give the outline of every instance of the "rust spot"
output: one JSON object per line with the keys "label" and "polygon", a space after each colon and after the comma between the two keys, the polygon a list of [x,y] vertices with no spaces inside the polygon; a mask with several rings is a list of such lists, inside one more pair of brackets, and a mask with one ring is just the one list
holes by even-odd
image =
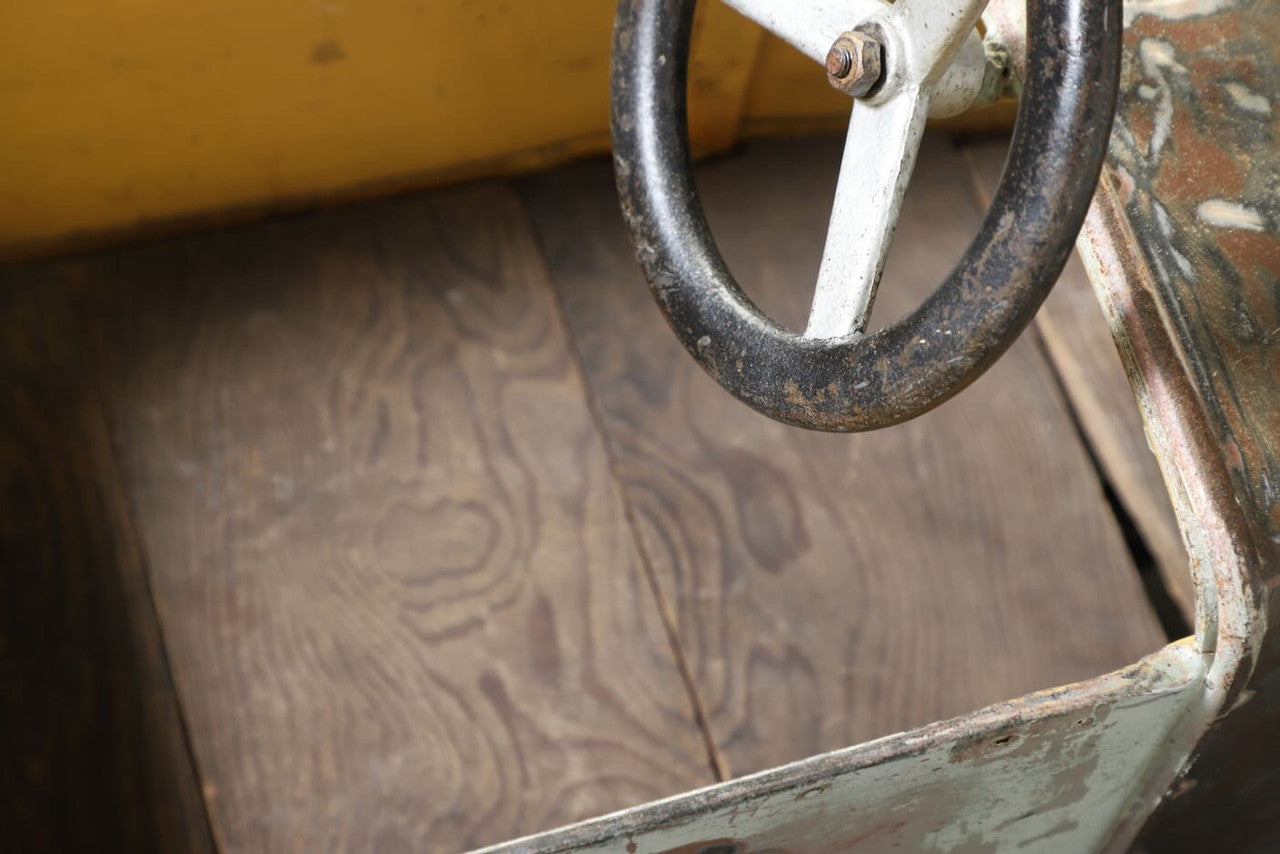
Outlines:
{"label": "rust spot", "polygon": [[1006,747],[1015,746],[1018,742],[1018,734],[1014,732],[1004,732],[992,738],[982,737],[971,737],[958,740],[949,752],[949,762],[954,763],[969,762],[983,759],[992,754],[1001,753]]}
{"label": "rust spot", "polygon": [[807,789],[798,793],[793,799],[797,801],[806,799],[816,795],[820,795],[830,789],[830,784],[824,784]]}
{"label": "rust spot", "polygon": [[690,843],[660,852],[660,854],[742,854],[743,850],[739,842],[730,838],[717,838]]}
{"label": "rust spot", "polygon": [[324,40],[315,45],[310,56],[310,62],[320,65],[330,65],[344,60],[347,55],[345,51],[339,43],[333,40]]}

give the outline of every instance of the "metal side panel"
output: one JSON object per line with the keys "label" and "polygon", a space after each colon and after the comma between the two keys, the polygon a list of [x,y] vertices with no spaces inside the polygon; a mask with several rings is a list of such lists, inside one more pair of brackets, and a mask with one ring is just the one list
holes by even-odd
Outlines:
{"label": "metal side panel", "polygon": [[1216,657],[1207,684],[1218,699],[1218,719],[1196,746],[1194,763],[1149,821],[1139,844],[1152,851],[1217,850],[1272,852],[1280,847],[1280,633],[1271,627],[1280,624],[1280,8],[1274,0],[1199,0],[1185,3],[1127,2],[1124,65],[1108,166],[1080,245],[1143,409],[1151,443],[1164,468],[1198,575],[1199,632]]}
{"label": "metal side panel", "polygon": [[803,854],[898,848],[905,851],[1092,851],[1105,847],[1149,777],[1148,764],[1179,748],[1169,738],[1200,701],[1208,660],[1189,639],[1167,647],[1131,667],[1085,682],[1002,703],[958,718],[536,836],[485,849],[486,854],[525,852],[625,852],[629,854]]}

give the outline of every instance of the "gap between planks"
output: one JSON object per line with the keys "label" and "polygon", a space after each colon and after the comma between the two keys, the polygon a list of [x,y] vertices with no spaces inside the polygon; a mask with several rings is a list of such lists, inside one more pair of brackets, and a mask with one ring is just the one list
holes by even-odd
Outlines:
{"label": "gap between planks", "polygon": [[399,847],[446,851],[494,843],[708,783],[706,748],[642,567],[523,212],[506,184],[483,184],[130,248],[79,265],[99,304],[92,317],[116,428],[124,482],[134,505],[219,840],[227,847]]}
{"label": "gap between planks", "polygon": [[[1033,326],[1037,342],[1057,380],[1058,389],[1109,496],[1108,502],[1126,536],[1145,591],[1170,641],[1190,635],[1195,612],[1195,591],[1188,565],[1188,557],[1159,466],[1148,445],[1141,416],[1107,324],[1080,261],[1074,250],[1054,289],[1036,315]],[[985,210],[998,182],[1008,146],[1008,138],[961,142],[958,147],[968,170],[975,198]]]}
{"label": "gap between planks", "polygon": [[[653,307],[623,232],[606,163],[585,163],[519,181],[580,359],[665,601],[675,614],[678,638],[718,747],[735,777],[943,718],[1029,691],[1088,677],[1131,662],[1163,642],[1093,470],[1055,388],[1052,371],[1030,341],[1021,343],[971,390],[937,411],[894,430],[855,436],[826,436],[777,425],[730,399],[689,360]],[[782,320],[804,320],[801,307],[820,253],[829,189],[822,160],[840,160],[829,140],[755,142],[739,156],[702,167],[698,178],[717,239],[750,294]],[[904,216],[882,309],[900,312],[949,268],[978,220],[963,163],[936,135],[926,145]]]}
{"label": "gap between planks", "polygon": [[[199,788],[199,812],[203,832],[198,840],[187,840],[191,853],[207,845],[210,851],[224,851],[212,813],[209,784],[205,782],[194,746],[190,724],[166,640],[164,620],[156,601],[146,556],[141,546],[141,532],[136,523],[133,507],[121,479],[112,426],[106,404],[100,374],[94,370],[88,370],[93,399],[93,414],[90,440],[107,503],[114,511],[116,527],[122,538],[129,560],[136,568],[140,587],[138,609],[132,619],[146,621],[148,635],[154,635],[156,661],[174,708],[176,725],[187,767]],[[83,338],[85,331],[77,316],[77,328]]]}
{"label": "gap between planks", "polygon": [[[730,778],[728,766],[711,730],[706,706],[701,697],[680,640],[674,606],[662,592],[648,547],[641,536],[637,516],[630,492],[621,471],[620,461],[601,411],[599,402],[590,384],[577,339],[572,333],[560,290],[554,286],[541,241],[535,238],[543,275],[549,289],[558,319],[565,334],[568,349],[591,419],[604,451],[611,476],[620,499],[629,533],[661,619],[682,681],[688,694],[694,719],[702,736],[710,772],[715,782],[724,782]],[[519,208],[534,235],[536,230],[525,201],[513,190]]]}

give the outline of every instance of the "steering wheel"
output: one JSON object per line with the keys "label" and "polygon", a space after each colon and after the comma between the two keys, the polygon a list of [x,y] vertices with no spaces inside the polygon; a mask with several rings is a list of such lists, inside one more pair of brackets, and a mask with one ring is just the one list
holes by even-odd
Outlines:
{"label": "steering wheel", "polygon": [[829,82],[855,99],[809,325],[801,335],[764,316],[735,282],[712,239],[693,181],[686,126],[686,75],[695,0],[620,0],[615,21],[612,84],[614,165],[624,215],[646,278],[672,329],[703,368],[733,395],[771,418],[807,428],[840,432],[878,429],[916,417],[958,393],[995,362],[1029,322],[1062,271],[1090,203],[1105,155],[1118,87],[1121,34],[1121,0],[1026,0],[1027,58],[1017,121],[1000,184],[974,242],[933,294],[902,320],[869,333],[864,330],[927,115],[959,112],[991,86],[989,62],[975,27],[986,0],[732,0],[728,3],[824,65]]}

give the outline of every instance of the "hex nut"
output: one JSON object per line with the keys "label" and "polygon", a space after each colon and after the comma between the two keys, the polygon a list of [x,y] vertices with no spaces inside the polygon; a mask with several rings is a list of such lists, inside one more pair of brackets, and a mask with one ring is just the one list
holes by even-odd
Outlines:
{"label": "hex nut", "polygon": [[843,34],[833,43],[825,62],[828,80],[832,87],[855,98],[860,98],[868,94],[881,79],[883,71],[883,46],[876,38],[864,32],[851,31]]}
{"label": "hex nut", "polygon": [[853,58],[849,48],[837,41],[830,50],[827,56],[825,65],[829,79],[844,79],[851,73]]}

